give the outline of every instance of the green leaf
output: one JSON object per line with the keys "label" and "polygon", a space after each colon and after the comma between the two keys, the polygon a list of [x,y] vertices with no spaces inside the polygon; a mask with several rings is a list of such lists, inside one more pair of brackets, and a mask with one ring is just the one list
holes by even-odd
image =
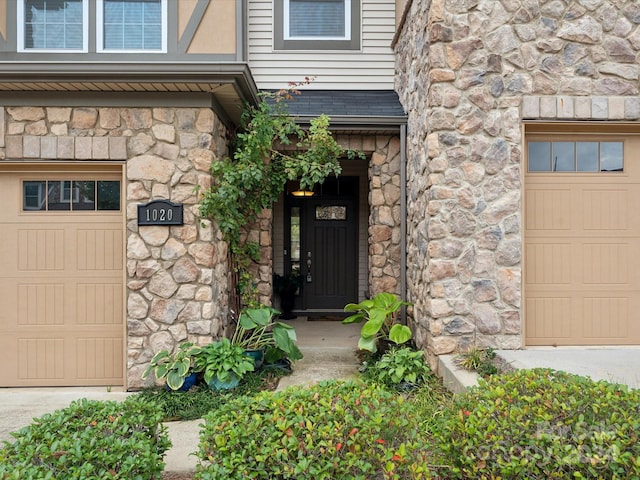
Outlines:
{"label": "green leaf", "polygon": [[164,378],[167,374],[169,370],[169,364],[165,363],[166,364],[157,365],[159,366],[155,367],[155,372],[154,372],[157,379],[159,379]]}
{"label": "green leaf", "polygon": [[371,351],[372,352],[377,352],[376,339],[375,337],[364,338],[366,337],[360,337],[359,341],[358,342],[358,349],[363,350]]}
{"label": "green leaf", "polygon": [[[346,318],[341,322],[344,324],[349,324],[358,322],[362,321],[365,317],[363,313],[359,313],[350,316]],[[345,310],[346,312],[346,308],[345,306]]]}
{"label": "green leaf", "polygon": [[273,310],[264,306],[263,308],[251,309],[246,310],[247,315],[258,325],[264,327],[268,326],[272,319],[273,315]]}
{"label": "green leaf", "polygon": [[411,330],[406,325],[396,324],[392,326],[389,332],[389,339],[393,341],[394,343],[399,344],[407,343],[406,342],[411,339],[412,334]]}
{"label": "green leaf", "polygon": [[184,383],[185,377],[178,372],[173,370],[168,373],[167,378],[167,385],[173,390],[178,390]]}

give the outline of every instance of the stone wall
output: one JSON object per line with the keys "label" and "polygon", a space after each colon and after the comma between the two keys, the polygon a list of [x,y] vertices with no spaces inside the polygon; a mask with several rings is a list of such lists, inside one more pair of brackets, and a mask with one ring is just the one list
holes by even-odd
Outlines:
{"label": "stone wall", "polygon": [[408,115],[408,287],[414,306],[417,341],[425,348],[433,364],[436,356],[474,345],[513,348],[522,346],[521,277],[522,119],[635,120],[640,114],[637,104],[640,51],[640,4],[634,0],[413,0],[396,44],[396,87]]}
{"label": "stone wall", "polygon": [[264,305],[272,305],[273,271],[273,244],[272,240],[273,218],[273,209],[265,209],[260,214],[255,223],[247,228],[245,234],[250,242],[254,242],[259,245],[260,257],[259,262],[250,264],[250,272],[255,283],[257,298],[253,299]]}
{"label": "stone wall", "polygon": [[401,253],[401,197],[400,174],[401,158],[399,137],[393,136],[364,137],[371,143],[375,142],[375,148],[370,152],[369,173],[369,274],[370,293],[372,296],[380,292],[390,292],[400,295]]}
{"label": "stone wall", "polygon": [[344,148],[363,152],[369,159],[368,173],[369,181],[368,268],[369,285],[368,292],[371,297],[380,292],[390,292],[400,295],[401,251],[401,196],[400,177],[401,157],[399,136],[381,135],[339,135],[335,138]]}
{"label": "stone wall", "polygon": [[[206,344],[222,333],[228,314],[228,275],[226,245],[210,222],[199,220],[196,187],[207,188],[210,184],[210,163],[227,152],[226,130],[210,108],[69,108],[7,107],[4,112],[1,157],[10,160],[37,159],[94,161],[105,160],[126,161],[126,232],[127,346],[127,388],[142,387],[141,374],[151,357],[162,348],[172,349],[184,341]],[[137,205],[154,199],[165,199],[184,204],[184,226],[137,226]]]}

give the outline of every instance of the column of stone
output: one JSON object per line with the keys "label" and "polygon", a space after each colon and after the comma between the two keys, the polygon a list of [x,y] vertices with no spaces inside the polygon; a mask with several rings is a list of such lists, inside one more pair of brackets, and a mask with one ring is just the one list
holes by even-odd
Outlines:
{"label": "column of stone", "polygon": [[400,252],[401,235],[400,202],[400,143],[398,137],[376,136],[376,150],[372,153],[369,165],[369,279],[371,296],[381,292],[400,294],[400,267],[401,263]]}
{"label": "column of stone", "polygon": [[[127,174],[130,182],[128,192],[128,268],[130,293],[128,298],[129,328],[129,386],[137,386],[141,382],[139,376],[153,354],[164,348],[172,350],[185,341],[201,344],[206,344],[221,335],[228,319],[228,274],[226,266],[226,248],[220,234],[209,221],[200,219],[198,213],[198,190],[210,187],[210,164],[225,151],[214,151],[224,133],[219,121],[210,109],[129,109],[123,111],[122,117],[130,132],[129,152],[137,155],[127,161]],[[167,199],[184,205],[184,225],[171,227],[159,226],[137,226],[136,213],[137,205],[155,199]]]}

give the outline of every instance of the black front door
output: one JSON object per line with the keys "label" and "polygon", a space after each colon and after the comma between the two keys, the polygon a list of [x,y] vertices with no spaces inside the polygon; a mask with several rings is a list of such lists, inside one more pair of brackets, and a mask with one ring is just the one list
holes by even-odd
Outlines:
{"label": "black front door", "polygon": [[306,309],[341,309],[348,303],[357,301],[357,275],[358,271],[357,252],[357,212],[355,200],[346,198],[319,198],[307,199],[304,217],[306,217],[303,233],[302,268],[303,278],[303,296]]}
{"label": "black front door", "polygon": [[[357,239],[358,213],[357,177],[340,177],[341,188],[335,186],[337,179],[328,179],[313,197],[298,198],[290,202],[290,219],[295,223],[293,215],[299,215],[299,248],[292,247],[293,258],[289,268],[299,269],[302,277],[302,286],[296,305],[297,309],[320,311],[342,309],[347,303],[358,302],[358,243]],[[297,228],[290,228],[289,232],[295,232]]]}

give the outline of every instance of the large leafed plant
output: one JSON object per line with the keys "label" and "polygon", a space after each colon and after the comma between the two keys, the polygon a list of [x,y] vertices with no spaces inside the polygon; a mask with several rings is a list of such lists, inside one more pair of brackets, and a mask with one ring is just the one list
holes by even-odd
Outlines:
{"label": "large leafed plant", "polygon": [[250,273],[251,262],[259,262],[259,245],[248,240],[247,229],[254,225],[262,210],[271,208],[285,188],[287,181],[298,180],[302,189],[311,189],[314,185],[322,183],[329,175],[337,175],[342,171],[338,160],[343,157],[365,157],[362,153],[345,149],[336,142],[329,129],[329,116],[321,115],[311,120],[309,128],[302,128],[288,112],[287,105],[298,92],[294,89],[298,84],[292,84],[289,89],[276,92],[262,92],[257,106],[247,106],[243,112],[240,132],[236,135],[234,153],[229,157],[214,161],[211,168],[213,178],[212,187],[201,194],[200,216],[212,219],[218,226],[229,246],[238,278],[237,290],[244,304],[255,304],[255,282]]}

